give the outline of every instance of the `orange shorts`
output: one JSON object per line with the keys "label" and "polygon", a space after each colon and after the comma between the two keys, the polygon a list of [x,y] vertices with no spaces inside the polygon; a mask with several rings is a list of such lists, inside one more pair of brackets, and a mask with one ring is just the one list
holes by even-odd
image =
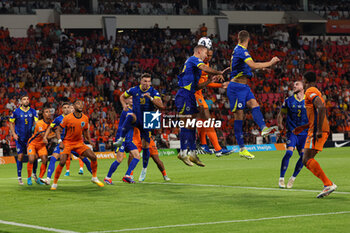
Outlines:
{"label": "orange shorts", "polygon": [[70,155],[72,150],[73,151],[74,151],[80,155],[82,155],[86,150],[90,149],[89,147],[82,142],[78,142],[74,143],[70,142],[65,142],[63,141],[64,146],[64,150],[59,154],[65,154]]}
{"label": "orange shorts", "polygon": [[198,106],[202,106],[204,109],[208,109],[208,106],[203,96],[204,95],[199,94],[195,94],[195,96],[197,103]]}
{"label": "orange shorts", "polygon": [[[150,155],[158,155],[158,151],[155,143],[153,139],[151,137],[149,147]],[[139,153],[142,151],[142,145],[141,140],[137,140],[136,143],[134,140],[133,143],[137,146]]]}
{"label": "orange shorts", "polygon": [[29,144],[27,150],[28,157],[30,155],[35,155],[33,156],[38,155],[40,157],[44,155],[48,155],[48,154],[47,150],[46,145],[41,145]]}
{"label": "orange shorts", "polygon": [[303,148],[308,149],[314,149],[318,151],[322,151],[325,143],[326,142],[329,135],[329,133],[322,133],[322,137],[321,138],[317,138],[312,135],[308,135],[306,140],[305,147]]}

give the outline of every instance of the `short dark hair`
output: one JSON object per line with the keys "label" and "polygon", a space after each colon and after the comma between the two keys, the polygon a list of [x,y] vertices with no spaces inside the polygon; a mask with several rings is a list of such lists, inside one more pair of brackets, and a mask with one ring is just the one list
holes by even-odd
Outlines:
{"label": "short dark hair", "polygon": [[309,71],[305,73],[304,72],[304,76],[303,74],[305,80],[306,80],[307,83],[316,82],[316,76],[315,72]]}
{"label": "short dark hair", "polygon": [[80,99],[76,99],[73,101],[73,105],[74,104],[79,101],[83,101]]}
{"label": "short dark hair", "polygon": [[28,98],[30,97],[26,94],[25,94],[21,96],[20,99],[21,101],[24,97],[28,97]]}
{"label": "short dark hair", "polygon": [[42,111],[44,111],[46,109],[51,109],[51,105],[49,103],[45,103],[43,106]]}
{"label": "short dark hair", "polygon": [[62,102],[64,103],[60,106],[62,107],[66,105],[71,105],[71,103],[69,102]]}
{"label": "short dark hair", "polygon": [[141,79],[144,78],[151,78],[151,74],[148,73],[144,73],[141,75]]}
{"label": "short dark hair", "polygon": [[250,38],[249,32],[245,30],[241,30],[238,34],[238,38],[239,42],[244,42],[249,38]]}

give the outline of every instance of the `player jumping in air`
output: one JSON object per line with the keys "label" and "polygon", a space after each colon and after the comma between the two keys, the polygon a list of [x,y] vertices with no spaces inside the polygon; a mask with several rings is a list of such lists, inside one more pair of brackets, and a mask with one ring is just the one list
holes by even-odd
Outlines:
{"label": "player jumping in air", "polygon": [[231,81],[227,88],[227,94],[230,104],[230,108],[234,115],[235,120],[234,123],[234,131],[237,143],[240,147],[239,155],[248,159],[256,158],[245,147],[244,143],[243,130],[242,131],[243,126],[244,110],[246,105],[251,109],[254,121],[256,122],[262,131],[261,134],[264,137],[276,131],[278,127],[267,127],[260,109],[260,107],[253,94],[249,86],[247,85],[248,81],[252,76],[252,69],[261,69],[269,67],[280,61],[278,57],[274,57],[268,62],[254,62],[247,49],[250,40],[250,36],[248,32],[243,30],[238,33],[238,44],[234,49],[231,59],[231,72],[230,77]]}
{"label": "player jumping in air", "polygon": [[307,124],[308,122],[305,105],[305,97],[303,85],[303,82],[299,81],[295,81],[293,89],[294,95],[289,97],[285,100],[283,104],[280,112],[277,118],[280,131],[283,131],[284,127],[283,122],[283,116],[286,115],[287,141],[287,149],[285,154],[282,160],[280,172],[279,185],[280,188],[285,188],[286,186],[284,180],[285,173],[288,167],[289,161],[292,155],[294,150],[297,149],[300,157],[296,164],[295,169],[293,174],[290,178],[287,184],[287,188],[292,188],[294,182],[296,178],[303,166],[302,160],[304,152],[304,147],[307,135],[307,130],[305,130],[298,135],[293,134],[294,128]]}
{"label": "player jumping in air", "polygon": [[330,131],[329,122],[326,115],[326,109],[325,102],[320,91],[316,87],[316,74],[313,72],[308,72],[304,74],[304,81],[306,90],[305,95],[305,104],[307,112],[309,123],[298,127],[294,129],[293,133],[297,135],[303,131],[308,128],[308,133],[305,146],[305,150],[303,158],[303,164],[317,177],[322,180],[324,185],[324,189],[317,196],[317,198],[322,198],[326,196],[335,191],[337,187],[326,175],[322,169],[319,164],[314,158],[318,152],[322,151],[325,143],[329,135]]}
{"label": "player jumping in air", "polygon": [[[132,108],[132,98],[124,100],[126,101],[126,105],[129,109],[127,111],[123,110],[122,114],[121,114],[118,128],[116,136],[116,140],[120,138],[123,130],[127,130],[126,131],[122,145],[116,149],[116,153],[117,157],[115,161],[111,165],[107,175],[104,179],[105,184],[113,184],[111,177],[118,167],[123,160],[124,156],[124,152],[130,153],[129,156],[133,158],[129,165],[126,173],[122,180],[127,183],[135,183],[131,176],[131,172],[134,170],[140,159],[140,155],[137,147],[133,142],[134,125],[136,121],[136,116],[133,112],[131,108]],[[121,127],[129,116],[132,116],[131,127],[125,128]]]}
{"label": "player jumping in air", "polygon": [[[178,76],[178,81],[179,89],[175,97],[175,102],[179,115],[186,115],[187,117],[180,120],[184,120],[196,118],[196,114],[198,113],[197,105],[195,96],[195,92],[207,86],[209,83],[214,82],[218,79],[223,79],[222,75],[225,71],[218,71],[209,67],[203,62],[208,56],[208,49],[202,45],[197,45],[194,49],[193,56],[187,59],[180,74]],[[184,162],[187,166],[193,166],[193,163],[203,167],[206,166],[199,159],[196,153],[196,129],[190,126],[180,127],[180,151],[178,158]],[[199,84],[199,80],[201,76],[202,71],[204,71],[208,74],[213,76],[209,77],[207,81]]]}
{"label": "player jumping in air", "polygon": [[[80,99],[76,99],[73,104],[75,111],[65,116],[56,131],[56,135],[60,148],[64,150],[60,155],[60,162],[56,169],[54,180],[50,190],[57,190],[57,183],[63,168],[69,155],[70,155],[72,150],[73,150],[83,157],[88,157],[91,161],[92,178],[91,181],[101,187],[105,186],[97,177],[97,158],[93,151],[86,145],[84,144],[83,135],[91,145],[92,144],[90,135],[89,130],[89,120],[87,116],[82,113],[83,109],[83,103]],[[61,129],[65,129],[66,134],[63,140],[61,138]]]}
{"label": "player jumping in air", "polygon": [[[154,89],[151,85],[151,74],[146,73],[141,76],[141,80],[140,85],[131,88],[123,93],[120,98],[124,111],[128,111],[126,104],[126,99],[132,97],[133,108],[132,111],[136,117],[135,125],[140,131],[142,144],[143,156],[143,168],[141,172],[140,179],[145,179],[141,177],[146,176],[147,167],[150,155],[149,147],[150,143],[151,131],[152,130],[144,128],[144,112],[150,112],[154,111],[156,107],[160,109],[164,109],[164,106],[158,91]],[[134,121],[134,117],[132,115],[128,115],[123,123],[121,137],[115,142],[116,146],[121,146],[126,134],[127,130],[132,127],[132,122]]]}

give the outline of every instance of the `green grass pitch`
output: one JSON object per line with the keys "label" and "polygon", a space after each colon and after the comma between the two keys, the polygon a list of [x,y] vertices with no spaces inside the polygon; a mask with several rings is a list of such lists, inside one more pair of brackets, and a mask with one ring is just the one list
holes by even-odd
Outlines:
{"label": "green grass pitch", "polygon": [[[45,230],[2,224],[6,221],[50,228],[57,232],[71,231],[78,232],[94,232],[101,231],[120,232],[164,232],[168,233],[241,232],[350,232],[350,147],[326,149],[315,157],[329,178],[338,185],[338,190],[322,200],[315,197],[323,188],[321,181],[305,168],[299,174],[292,190],[278,189],[279,168],[284,151],[255,152],[256,160],[247,160],[235,154],[217,159],[214,155],[204,155],[200,157],[207,167],[188,167],[175,157],[161,157],[172,182],[165,183],[154,162],[150,161],[145,183],[127,184],[119,182],[126,170],[126,160],[122,163],[112,178],[117,184],[100,188],[90,182],[91,177],[86,170],[84,176],[78,175],[78,161],[72,161],[70,177],[64,177],[64,169],[56,191],[50,191],[48,186],[40,186],[36,184],[19,186],[16,179],[16,164],[0,166],[0,232],[49,232]],[[98,160],[98,176],[102,181],[113,160]],[[290,162],[286,177],[287,181],[293,171],[298,156],[295,152]],[[137,180],[143,163],[139,163],[135,171],[135,180]],[[26,164],[24,164],[22,174],[26,177]]]}

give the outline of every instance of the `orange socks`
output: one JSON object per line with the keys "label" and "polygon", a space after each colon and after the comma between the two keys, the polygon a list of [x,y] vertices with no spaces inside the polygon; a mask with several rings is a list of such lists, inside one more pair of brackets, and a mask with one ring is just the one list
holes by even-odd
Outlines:
{"label": "orange socks", "polygon": [[325,174],[324,172],[317,161],[313,158],[312,158],[308,160],[306,166],[315,176],[322,180],[324,186],[331,186],[333,184],[328,178]]}
{"label": "orange socks", "polygon": [[27,164],[28,178],[30,178],[32,174],[33,166],[33,164],[28,162]]}
{"label": "orange socks", "polygon": [[92,176],[93,177],[97,177],[97,161],[91,161]]}
{"label": "orange socks", "polygon": [[166,176],[167,174],[165,170],[163,170],[162,173],[163,176]]}
{"label": "orange socks", "polygon": [[48,166],[42,163],[40,169],[40,171],[39,178],[43,178],[44,175],[46,171],[47,167]]}
{"label": "orange socks", "polygon": [[63,167],[59,164],[56,169],[54,178],[54,182],[52,183],[57,184],[59,178],[61,174]]}
{"label": "orange socks", "polygon": [[207,134],[211,142],[215,149],[215,151],[218,151],[222,149],[218,141],[217,135],[215,129],[213,128],[210,128],[206,129]]}
{"label": "orange socks", "polygon": [[79,161],[80,168],[83,168],[84,167],[84,163],[79,157],[78,161]]}

